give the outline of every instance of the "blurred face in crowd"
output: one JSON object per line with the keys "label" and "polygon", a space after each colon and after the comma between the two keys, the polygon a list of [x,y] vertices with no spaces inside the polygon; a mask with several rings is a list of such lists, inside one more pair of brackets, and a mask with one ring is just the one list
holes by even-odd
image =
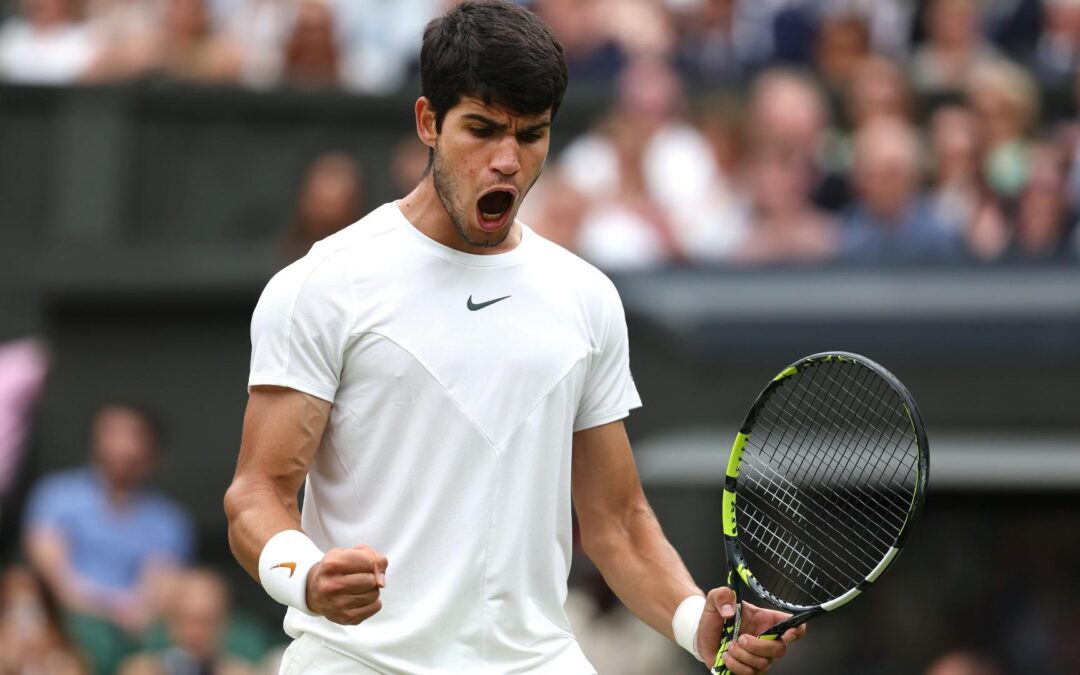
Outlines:
{"label": "blurred face in crowd", "polygon": [[467,246],[479,249],[497,247],[505,241],[524,197],[540,175],[549,150],[551,110],[535,115],[518,115],[496,105],[488,105],[474,97],[463,97],[457,105],[447,111],[440,130],[436,129],[435,112],[423,97],[417,104],[420,137],[433,149],[432,174],[435,190],[458,235]]}
{"label": "blurred face in crowd", "polygon": [[165,9],[164,23],[170,36],[181,42],[188,42],[200,40],[208,34],[210,28],[209,15],[203,0],[168,0]]}
{"label": "blurred face in crowd", "polygon": [[21,4],[22,14],[28,22],[37,27],[48,27],[68,21],[71,13],[70,0],[22,0]]}
{"label": "blurred face in crowd", "polygon": [[619,75],[617,108],[619,115],[631,121],[637,128],[637,132],[647,136],[652,134],[668,122],[675,113],[682,100],[682,90],[678,76],[664,61],[648,58],[642,58],[634,61],[627,65]]}
{"label": "blurred face in crowd", "polygon": [[1075,46],[1080,45],[1080,4],[1072,0],[1050,0],[1045,3],[1043,28],[1044,32]]}
{"label": "blurred face in crowd", "polygon": [[136,488],[148,478],[152,470],[155,457],[157,441],[153,427],[140,412],[124,407],[109,407],[101,411],[96,417],[92,427],[92,452],[96,467],[112,489],[126,491]]}
{"label": "blurred face in crowd", "polygon": [[299,201],[299,219],[310,239],[319,240],[358,220],[362,214],[364,199],[360,166],[350,156],[340,153],[331,153],[316,160],[308,171]]}
{"label": "blurred face in crowd", "polygon": [[848,114],[854,127],[858,128],[870,120],[881,117],[907,118],[909,109],[909,96],[908,85],[904,74],[894,62],[881,57],[868,57],[854,71],[849,92]]}
{"label": "blurred face in crowd", "polygon": [[749,124],[752,130],[752,138],[757,142],[777,143],[800,151],[810,156],[815,156],[827,119],[824,101],[814,85],[794,75],[783,72],[771,72],[761,76],[755,84],[749,108]]}
{"label": "blurred face in crowd", "polygon": [[178,581],[174,590],[174,595],[167,612],[169,632],[173,641],[202,663],[209,663],[217,656],[227,617],[229,600],[227,591],[221,580],[210,572],[186,572]]}
{"label": "blurred face in crowd", "polygon": [[857,192],[864,206],[877,217],[887,221],[899,219],[909,207],[917,194],[919,174],[917,139],[908,124],[895,120],[883,119],[869,124],[856,135],[853,175]]}
{"label": "blurred face in crowd", "polygon": [[758,148],[751,157],[750,175],[755,207],[762,215],[780,217],[801,212],[808,203],[811,184],[811,166],[809,158],[794,150],[773,145]]}
{"label": "blurred face in crowd", "polygon": [[826,80],[835,85],[841,85],[849,80],[854,70],[870,51],[870,39],[869,28],[861,17],[854,15],[839,15],[828,17],[821,23],[815,48],[817,67]]}
{"label": "blurred face in crowd", "polygon": [[331,83],[337,79],[339,55],[335,33],[335,18],[331,9],[323,0],[306,0],[300,4],[292,31],[286,47],[285,66],[288,75],[295,80],[305,80],[316,83]]}
{"label": "blurred face in crowd", "polygon": [[936,111],[930,121],[930,133],[933,147],[936,182],[940,185],[971,183],[976,180],[979,168],[978,161],[979,157],[977,125],[971,112],[962,106],[945,106]]}
{"label": "blurred face in crowd", "polygon": [[1020,249],[1032,255],[1052,253],[1063,234],[1067,209],[1062,161],[1057,149],[1051,146],[1039,146],[1031,152],[1031,172],[1029,181],[1020,197],[1017,219],[1017,244]]}
{"label": "blurred face in crowd", "polygon": [[940,48],[967,49],[980,42],[981,24],[980,9],[976,0],[935,0],[926,15],[926,31],[931,41]]}

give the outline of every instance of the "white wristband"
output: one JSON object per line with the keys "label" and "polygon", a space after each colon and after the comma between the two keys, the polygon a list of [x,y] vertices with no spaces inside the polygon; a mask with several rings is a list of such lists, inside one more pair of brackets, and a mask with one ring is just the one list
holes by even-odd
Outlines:
{"label": "white wristband", "polygon": [[672,621],[672,630],[676,642],[700,661],[704,662],[703,658],[698,654],[696,646],[696,637],[699,625],[706,603],[706,597],[699,595],[691,595],[683,600],[675,611]]}
{"label": "white wristband", "polygon": [[304,533],[297,530],[284,530],[271,537],[262,550],[259,560],[259,576],[261,584],[270,596],[280,603],[312,615],[306,603],[306,584],[309,570],[324,557],[324,553]]}

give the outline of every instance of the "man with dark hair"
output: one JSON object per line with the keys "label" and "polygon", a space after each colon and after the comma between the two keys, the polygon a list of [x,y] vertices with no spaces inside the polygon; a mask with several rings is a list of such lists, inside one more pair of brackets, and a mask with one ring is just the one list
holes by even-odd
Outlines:
{"label": "man with dark hair", "polygon": [[26,553],[30,561],[48,583],[70,616],[73,635],[92,659],[95,672],[111,672],[119,661],[136,649],[135,638],[157,618],[156,586],[166,573],[188,563],[194,550],[194,529],[187,514],[168,497],[146,485],[156,463],[162,428],[156,416],[140,405],[114,402],[97,409],[91,425],[91,465],[45,476],[30,494],[24,524]]}
{"label": "man with dark hair", "polygon": [[[268,283],[253,317],[250,393],[236,475],[225,499],[233,553],[274,599],[289,606],[284,629],[295,639],[283,659],[282,673],[594,673],[571,632],[563,607],[571,552],[571,494],[584,547],[622,601],[648,624],[710,663],[718,646],[723,618],[734,614],[731,590],[715,588],[706,599],[663,534],[642,493],[622,419],[641,403],[629,372],[627,330],[618,292],[601,273],[514,219],[521,202],[537,178],[548,154],[550,126],[566,87],[566,68],[559,45],[546,25],[518,5],[488,0],[464,2],[427,26],[421,54],[422,95],[415,104],[416,132],[430,150],[429,172],[410,194],[323,241]],[[737,675],[763,672],[785,649],[784,642],[747,639],[728,651],[728,663]],[[745,631],[764,630],[782,614],[745,605]],[[302,517],[295,496],[307,477]],[[803,635],[799,628],[784,635],[789,642]]]}

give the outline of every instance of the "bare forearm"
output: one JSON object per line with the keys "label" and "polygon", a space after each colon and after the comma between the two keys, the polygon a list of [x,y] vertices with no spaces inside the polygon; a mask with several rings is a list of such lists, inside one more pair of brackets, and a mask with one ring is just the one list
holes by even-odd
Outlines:
{"label": "bare forearm", "polygon": [[258,567],[259,557],[267,541],[278,532],[289,529],[300,529],[300,512],[295,498],[282,497],[271,485],[252,480],[235,482],[225,495],[225,510],[229,521],[228,536],[231,550],[242,567],[255,579],[259,579]]}
{"label": "bare forearm", "polygon": [[689,595],[703,593],[694,582],[679,555],[667,540],[654,514],[646,502],[629,511],[619,523],[607,523],[601,533],[585,540],[585,550],[614,592],[630,610],[649,625],[667,637],[672,638],[671,622],[673,614],[679,603]]}

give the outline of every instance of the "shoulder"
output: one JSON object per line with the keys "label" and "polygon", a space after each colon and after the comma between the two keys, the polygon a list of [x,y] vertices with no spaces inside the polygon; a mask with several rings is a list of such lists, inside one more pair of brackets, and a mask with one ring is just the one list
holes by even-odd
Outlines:
{"label": "shoulder", "polygon": [[300,293],[309,294],[331,293],[346,284],[354,274],[371,268],[371,262],[376,261],[385,255],[391,238],[387,236],[395,230],[395,223],[387,212],[387,208],[395,208],[390,204],[378,208],[357,222],[316,243],[306,255],[282,269],[269,281],[263,293],[264,297],[294,300]]}
{"label": "shoulder", "polygon": [[40,479],[33,491],[35,496],[63,497],[67,499],[80,496],[94,490],[94,482],[88,467],[81,467],[47,474]]}
{"label": "shoulder", "polygon": [[609,277],[593,265],[565,248],[547,239],[530,229],[529,234],[532,239],[535,258],[544,265],[546,273],[550,275],[553,283],[565,286],[573,293],[603,300],[618,299],[618,293],[614,284]]}

